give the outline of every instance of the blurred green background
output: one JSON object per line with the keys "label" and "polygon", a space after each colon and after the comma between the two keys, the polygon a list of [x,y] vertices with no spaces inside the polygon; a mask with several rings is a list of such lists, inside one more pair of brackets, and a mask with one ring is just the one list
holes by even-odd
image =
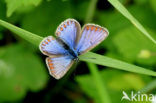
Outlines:
{"label": "blurred green background", "polygon": [[[86,63],[80,62],[74,65],[69,72],[64,78],[58,81],[49,75],[45,62],[46,56],[42,55],[39,49],[6,29],[0,26],[0,103],[31,103],[35,102],[44,103],[101,103],[98,95],[96,91],[95,83]],[[117,11],[111,5],[107,0],[97,0],[95,11],[91,22],[106,27],[110,33],[109,37],[101,44],[93,50],[96,53],[117,59],[156,71],[156,46],[149,40],[124,17]],[[91,0],[0,0],[0,19],[7,21],[19,27],[44,37],[49,35],[53,35],[58,25],[67,18],[73,18],[79,21],[82,26],[84,25],[86,17]],[[97,65],[108,95],[112,103],[120,103],[121,101],[123,90],[129,93],[132,91],[144,90],[148,93],[156,94],[156,79],[153,77],[118,70]],[[156,36],[156,0],[119,0],[149,32],[155,39]],[[152,88],[146,88],[151,86],[152,84]],[[129,101],[122,101],[123,103]],[[146,103],[144,102],[137,102],[140,103]]]}

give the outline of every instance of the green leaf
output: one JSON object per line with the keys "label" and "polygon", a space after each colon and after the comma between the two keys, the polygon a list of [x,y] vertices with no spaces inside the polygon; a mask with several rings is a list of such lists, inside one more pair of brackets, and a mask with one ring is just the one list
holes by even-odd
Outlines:
{"label": "green leaf", "polygon": [[5,1],[7,5],[7,15],[8,17],[12,15],[12,13],[21,8],[26,8],[26,7],[31,5],[35,6],[39,5],[42,0],[5,0]]}
{"label": "green leaf", "polygon": [[147,31],[137,20],[138,19],[135,19],[123,5],[117,0],[108,0],[117,10],[129,20],[131,21],[133,25],[137,28],[147,37],[154,43],[156,44],[156,42]]}
{"label": "green leaf", "polygon": [[89,62],[105,66],[111,67],[117,69],[123,70],[136,73],[143,74],[147,75],[156,76],[156,72],[150,70],[137,66],[136,66],[132,64],[127,63],[122,61],[113,59],[105,56],[101,56],[101,55],[90,52],[86,53],[85,54],[80,56],[80,58],[79,56],[80,60]]}
{"label": "green leaf", "polygon": [[[11,45],[11,46],[0,48],[0,51],[5,51],[0,53],[2,53],[2,55],[0,55],[0,79],[1,83],[0,88],[1,93],[0,94],[0,101],[14,101],[23,98],[28,90],[34,91],[34,92],[39,90],[43,88],[45,85],[47,81],[47,74],[45,70],[46,70],[42,64],[41,60],[39,59],[37,55],[36,55],[28,48],[23,45]],[[27,48],[27,50],[24,49]]]}

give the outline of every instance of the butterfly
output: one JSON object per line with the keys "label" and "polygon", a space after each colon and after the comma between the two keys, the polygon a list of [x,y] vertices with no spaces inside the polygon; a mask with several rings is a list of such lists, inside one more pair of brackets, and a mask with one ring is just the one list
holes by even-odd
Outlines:
{"label": "butterfly", "polygon": [[53,36],[51,36],[45,37],[41,42],[39,46],[40,50],[43,54],[48,56],[46,59],[46,63],[49,71],[52,76],[56,79],[59,79],[63,77],[67,72],[74,62],[74,61],[78,60],[78,56],[90,50],[100,43],[107,37],[109,33],[107,29],[102,27],[98,25],[92,24],[85,24],[81,31],[81,27],[79,23],[79,22],[73,19],[68,19],[64,21],[58,26],[58,27],[55,33],[56,37],[55,39]]}

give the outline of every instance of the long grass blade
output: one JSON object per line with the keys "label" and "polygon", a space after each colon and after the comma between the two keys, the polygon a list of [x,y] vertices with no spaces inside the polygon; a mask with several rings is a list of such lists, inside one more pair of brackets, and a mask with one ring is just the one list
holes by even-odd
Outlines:
{"label": "long grass blade", "polygon": [[43,38],[39,36],[25,30],[11,24],[2,20],[0,20],[0,25],[8,29],[16,34],[22,38],[37,46],[38,46],[41,41]]}
{"label": "long grass blade", "polygon": [[80,58],[79,56],[80,60],[87,62],[91,62],[92,63],[101,65],[114,68],[117,69],[118,69],[131,72],[142,74],[153,76],[156,76],[156,72],[150,70],[137,66],[136,66],[132,64],[127,63],[119,60],[114,59],[104,56],[97,54],[96,53],[88,52],[89,53],[85,53],[85,54],[80,56]]}
{"label": "long grass blade", "polygon": [[147,31],[142,25],[143,24],[139,23],[139,21],[135,19],[125,7],[117,0],[108,0],[119,12],[129,20],[130,20],[131,23],[137,28],[148,38],[154,43],[156,44],[156,40],[154,40],[154,39]]}

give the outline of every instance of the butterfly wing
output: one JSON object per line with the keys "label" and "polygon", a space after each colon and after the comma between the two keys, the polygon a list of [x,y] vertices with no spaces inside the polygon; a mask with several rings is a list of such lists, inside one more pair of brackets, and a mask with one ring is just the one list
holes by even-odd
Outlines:
{"label": "butterfly wing", "polygon": [[59,42],[54,38],[55,37],[49,36],[47,37],[41,41],[40,46],[39,47],[42,53],[49,56],[49,55],[52,56],[61,55],[66,53],[67,52],[63,47],[63,46],[59,44]]}
{"label": "butterfly wing", "polygon": [[69,48],[74,48],[76,45],[80,36],[80,29],[81,29],[80,25],[76,20],[72,19],[68,19],[66,20],[59,25],[56,31],[56,36],[57,36],[62,40],[69,46],[71,47]]}
{"label": "butterfly wing", "polygon": [[77,50],[79,54],[82,54],[90,50],[103,41],[108,35],[109,34],[107,29],[104,28],[100,26],[92,24],[86,24],[83,28],[81,34],[82,32],[81,37],[76,47],[76,51]]}
{"label": "butterfly wing", "polygon": [[46,63],[48,67],[50,73],[54,78],[59,79],[64,76],[69,69],[72,65],[73,64],[73,60],[67,55],[67,56],[53,57],[47,57],[46,59]]}

